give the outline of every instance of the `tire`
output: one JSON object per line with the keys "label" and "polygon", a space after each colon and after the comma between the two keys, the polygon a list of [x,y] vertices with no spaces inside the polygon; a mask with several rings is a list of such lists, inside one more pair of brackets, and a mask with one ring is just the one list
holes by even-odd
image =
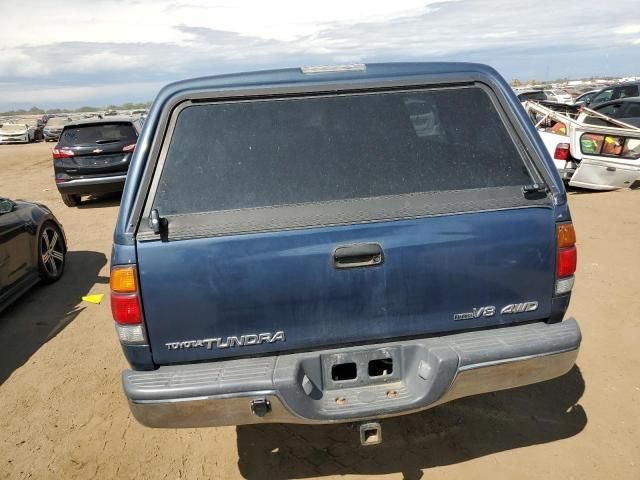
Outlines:
{"label": "tire", "polygon": [[78,206],[81,202],[81,200],[80,195],[74,194],[61,194],[62,199],[64,204],[69,207],[73,207]]}
{"label": "tire", "polygon": [[63,274],[66,261],[66,247],[64,243],[64,238],[59,227],[53,222],[47,220],[43,225],[39,232],[37,244],[38,265],[39,273],[41,280],[46,283],[52,283],[58,280]]}

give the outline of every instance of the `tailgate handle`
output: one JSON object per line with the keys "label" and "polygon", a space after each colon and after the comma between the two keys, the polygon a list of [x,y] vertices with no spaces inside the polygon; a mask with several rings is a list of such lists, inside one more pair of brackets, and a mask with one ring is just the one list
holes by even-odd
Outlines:
{"label": "tailgate handle", "polygon": [[338,247],[334,250],[333,257],[333,266],[340,269],[370,266],[374,266],[383,263],[384,259],[383,251],[381,246],[372,242],[371,244],[360,244]]}

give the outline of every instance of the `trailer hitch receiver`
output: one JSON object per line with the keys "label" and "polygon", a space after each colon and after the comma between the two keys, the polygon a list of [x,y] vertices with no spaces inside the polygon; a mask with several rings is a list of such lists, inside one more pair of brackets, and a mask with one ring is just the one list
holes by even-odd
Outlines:
{"label": "trailer hitch receiver", "polygon": [[363,446],[368,446],[380,444],[382,441],[382,429],[380,423],[376,422],[368,422],[370,423],[360,424],[360,441]]}

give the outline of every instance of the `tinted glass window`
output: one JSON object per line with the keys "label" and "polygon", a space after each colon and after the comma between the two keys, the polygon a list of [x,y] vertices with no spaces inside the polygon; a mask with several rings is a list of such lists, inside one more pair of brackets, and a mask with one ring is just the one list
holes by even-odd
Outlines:
{"label": "tinted glass window", "polygon": [[527,169],[488,95],[478,88],[384,93],[194,105],[187,107],[179,114],[153,204],[162,214],[189,213],[407,194],[421,192],[522,185],[531,182]]}
{"label": "tinted glass window", "polygon": [[594,97],[595,93],[588,93],[580,96],[576,99],[576,102],[587,102],[591,100]]}
{"label": "tinted glass window", "polygon": [[616,88],[613,93],[613,99],[621,98],[632,97],[638,96],[638,87],[634,85],[625,86]]}
{"label": "tinted glass window", "polygon": [[615,117],[616,112],[620,109],[621,104],[617,103],[618,104],[612,104],[601,107],[596,109],[599,113],[606,115],[613,116]]}
{"label": "tinted glass window", "polygon": [[640,117],[640,103],[633,102],[635,103],[628,103],[626,109],[624,113],[624,118],[629,118]]}
{"label": "tinted glass window", "polygon": [[599,103],[611,100],[613,92],[613,88],[611,88],[602,91],[594,96],[592,100],[593,103]]}
{"label": "tinted glass window", "polygon": [[116,142],[127,142],[136,143],[137,134],[131,123],[113,123],[109,124],[78,126],[71,127],[64,130],[59,142],[60,146],[115,143]]}
{"label": "tinted glass window", "polygon": [[546,100],[546,95],[541,91],[539,92],[532,92],[524,93],[519,95],[519,99],[524,102],[524,101],[529,100]]}

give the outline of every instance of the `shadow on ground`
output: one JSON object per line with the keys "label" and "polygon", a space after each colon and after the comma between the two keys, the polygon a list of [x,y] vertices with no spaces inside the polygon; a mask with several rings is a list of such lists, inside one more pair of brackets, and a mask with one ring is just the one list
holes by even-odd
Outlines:
{"label": "shadow on ground", "polygon": [[347,424],[308,426],[304,425],[267,424],[237,427],[237,436],[240,472],[246,479],[281,479],[353,474],[372,475],[402,473],[405,479],[421,479],[424,469],[457,463],[494,453],[571,437],[583,430],[587,422],[586,412],[578,403],[586,387],[578,366],[558,379],[515,389],[461,399],[421,413],[382,420],[383,443],[379,446],[360,447],[357,425]]}
{"label": "shadow on ground", "polygon": [[0,385],[18,368],[22,365],[43,345],[63,330],[85,308],[80,306],[81,298],[97,283],[108,283],[108,277],[100,277],[99,272],[107,261],[106,256],[102,253],[90,251],[70,251],[67,255],[67,264],[62,278],[54,284],[36,286],[0,314]]}
{"label": "shadow on ground", "polygon": [[98,194],[87,196],[83,196],[81,204],[76,208],[83,209],[91,209],[111,207],[120,205],[122,194],[121,192],[117,193],[110,193]]}
{"label": "shadow on ground", "polygon": [[603,190],[596,190],[584,188],[568,186],[567,184],[566,191],[569,196],[576,195],[591,195],[604,194],[609,193],[609,191]]}

